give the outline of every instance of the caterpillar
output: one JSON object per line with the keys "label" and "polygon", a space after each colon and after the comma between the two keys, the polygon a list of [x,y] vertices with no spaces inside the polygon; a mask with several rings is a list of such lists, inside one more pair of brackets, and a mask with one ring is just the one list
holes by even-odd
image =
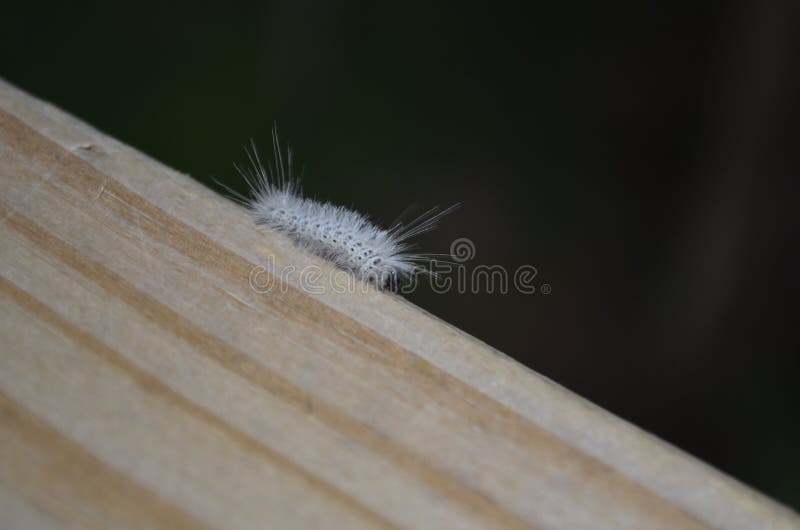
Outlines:
{"label": "caterpillar", "polygon": [[414,253],[411,241],[414,237],[434,229],[441,218],[458,208],[458,203],[442,210],[435,206],[404,225],[399,219],[386,230],[375,224],[365,215],[351,209],[303,196],[299,177],[293,173],[293,153],[287,143],[285,161],[276,125],[272,128],[273,159],[264,164],[253,140],[249,150],[245,148],[249,166],[233,165],[245,180],[249,189],[249,196],[243,197],[237,194],[241,201],[251,212],[256,223],[288,236],[294,243],[348,271],[360,280],[375,285],[378,289],[392,288],[420,273],[432,273],[426,262],[431,264],[431,254]]}

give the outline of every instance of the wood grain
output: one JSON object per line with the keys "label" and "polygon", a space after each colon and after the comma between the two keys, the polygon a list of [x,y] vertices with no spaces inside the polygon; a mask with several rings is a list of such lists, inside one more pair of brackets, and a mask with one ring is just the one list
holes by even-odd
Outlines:
{"label": "wood grain", "polygon": [[0,521],[2,528],[259,528],[774,529],[800,528],[797,514],[591,404],[394,295],[372,291],[311,293],[291,277],[264,294],[251,286],[252,271],[273,259],[271,271],[314,266],[327,275],[332,266],[294,247],[289,240],[256,227],[243,209],[190,179],[0,81],[0,345]]}

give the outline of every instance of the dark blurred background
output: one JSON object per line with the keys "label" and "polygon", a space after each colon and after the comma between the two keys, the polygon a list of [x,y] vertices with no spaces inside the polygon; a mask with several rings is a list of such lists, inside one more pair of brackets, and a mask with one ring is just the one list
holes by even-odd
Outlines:
{"label": "dark blurred background", "polygon": [[680,3],[636,1],[508,4],[459,2],[445,8],[426,3],[281,1],[215,5],[139,2],[132,5],[15,2],[4,5],[0,52],[0,76],[216,189],[215,178],[244,190],[232,167],[250,136],[266,148],[274,119],[305,167],[304,188],[311,196],[354,207],[387,224],[408,206],[463,205],[422,242],[426,251],[447,252],[454,238],[469,237],[478,252],[469,265],[536,266],[538,287],[549,284],[551,294],[435,294],[423,288],[407,298],[581,395],[799,510],[800,472],[798,257],[800,155],[795,121],[800,93],[800,8],[790,0]]}

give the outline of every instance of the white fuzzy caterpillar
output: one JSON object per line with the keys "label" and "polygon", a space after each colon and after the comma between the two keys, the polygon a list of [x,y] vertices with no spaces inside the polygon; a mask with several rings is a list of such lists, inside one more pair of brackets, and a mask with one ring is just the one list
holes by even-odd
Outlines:
{"label": "white fuzzy caterpillar", "polygon": [[322,257],[331,261],[340,268],[351,272],[359,279],[382,288],[393,286],[417,273],[430,271],[422,263],[432,255],[412,253],[410,239],[434,228],[439,220],[459,205],[455,205],[441,211],[432,208],[408,224],[397,222],[386,230],[376,226],[365,216],[355,211],[325,202],[320,202],[302,196],[298,178],[292,174],[292,152],[288,146],[285,166],[276,127],[272,127],[274,160],[268,161],[265,167],[253,142],[251,151],[246,150],[250,165],[249,169],[235,166],[245,179],[250,189],[250,196],[241,200],[252,212],[256,222],[288,236],[297,244]]}

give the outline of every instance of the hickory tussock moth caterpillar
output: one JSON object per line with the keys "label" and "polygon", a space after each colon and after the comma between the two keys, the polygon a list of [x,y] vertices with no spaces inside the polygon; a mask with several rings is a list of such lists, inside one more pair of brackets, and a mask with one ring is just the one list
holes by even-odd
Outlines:
{"label": "hickory tussock moth caterpillar", "polygon": [[302,196],[299,178],[293,174],[292,149],[287,146],[285,165],[276,125],[272,127],[273,158],[264,165],[253,141],[250,150],[245,149],[249,162],[249,167],[234,166],[246,181],[250,191],[249,198],[236,194],[241,202],[251,210],[256,223],[286,235],[298,245],[332,262],[340,268],[350,272],[363,281],[371,283],[380,288],[392,287],[418,273],[432,273],[423,263],[434,255],[412,252],[413,245],[408,241],[416,236],[434,229],[440,219],[457,208],[458,203],[443,210],[436,207],[430,209],[409,223],[395,222],[386,230],[371,222],[367,216],[353,210]]}

